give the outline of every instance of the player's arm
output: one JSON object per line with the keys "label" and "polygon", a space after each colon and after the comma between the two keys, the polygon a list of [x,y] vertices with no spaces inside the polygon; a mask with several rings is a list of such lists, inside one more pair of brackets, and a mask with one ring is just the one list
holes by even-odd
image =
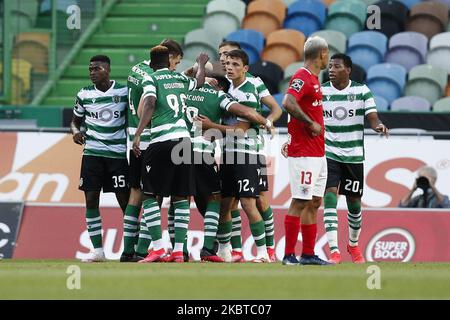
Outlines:
{"label": "player's arm", "polygon": [[81,125],[83,121],[84,117],[84,114],[85,110],[82,103],[82,99],[77,96],[73,111],[73,115],[72,120],[70,125],[70,129],[73,136],[73,141],[77,144],[81,145],[85,144],[86,138],[85,134],[81,131]]}
{"label": "player's arm", "polygon": [[140,147],[140,136],[145,128],[149,124],[155,110],[156,102],[156,97],[152,95],[149,95],[144,97],[143,101],[142,112],[137,130],[136,131],[132,147],[134,152],[136,156],[140,156],[141,152]]}
{"label": "player's arm", "polygon": [[288,93],[287,93],[283,99],[282,103],[285,109],[289,114],[291,116],[300,121],[305,123],[311,131],[314,136],[320,135],[322,131],[322,127],[318,123],[314,121],[305,113],[303,111],[296,101],[295,97]]}
{"label": "player's arm", "polygon": [[389,135],[389,130],[381,121],[378,117],[377,112],[372,112],[366,115],[367,119],[371,128],[378,133],[380,133],[386,136],[387,138]]}
{"label": "player's arm", "polygon": [[276,122],[281,116],[282,114],[282,110],[275,99],[272,95],[270,95],[263,97],[260,101],[270,109],[270,113],[267,117],[272,123]]}
{"label": "player's arm", "polygon": [[202,87],[205,82],[205,65],[209,58],[207,54],[202,52],[202,53],[199,54],[196,60],[198,64],[198,65],[197,71],[195,75],[196,83],[196,87],[194,88],[198,88]]}

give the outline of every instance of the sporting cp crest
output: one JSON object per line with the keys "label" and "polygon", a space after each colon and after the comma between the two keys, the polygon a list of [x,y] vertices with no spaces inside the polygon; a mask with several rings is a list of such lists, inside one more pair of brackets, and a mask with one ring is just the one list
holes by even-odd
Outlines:
{"label": "sporting cp crest", "polygon": [[356,96],[355,94],[351,93],[347,96],[348,101],[353,102],[355,100]]}
{"label": "sporting cp crest", "polygon": [[120,97],[118,96],[114,96],[113,99],[114,104],[115,103],[119,103],[120,101]]}

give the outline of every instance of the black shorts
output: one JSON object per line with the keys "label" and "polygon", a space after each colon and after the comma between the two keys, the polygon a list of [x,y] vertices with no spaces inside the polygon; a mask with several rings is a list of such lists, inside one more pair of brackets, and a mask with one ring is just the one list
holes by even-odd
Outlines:
{"label": "black shorts", "polygon": [[197,164],[197,159],[203,159],[202,155],[194,151],[194,159],[196,159],[195,166],[196,196],[208,196],[214,194],[220,193],[221,189],[220,182],[220,178],[217,163],[210,164],[205,161],[201,161],[201,163]]}
{"label": "black shorts", "polygon": [[259,191],[261,192],[265,192],[269,190],[269,186],[267,172],[267,167],[266,158],[265,156],[260,154],[258,157],[259,170]]}
{"label": "black shorts", "polygon": [[[195,195],[195,186],[192,147],[191,141],[188,137],[187,139],[170,140],[151,144],[149,146],[143,155],[142,172],[143,193],[154,195],[165,197],[172,196],[178,196],[183,197]],[[172,160],[172,150],[177,157]]]}
{"label": "black shorts", "polygon": [[220,168],[221,190],[222,197],[251,198],[259,198],[259,165],[255,155],[250,155],[246,154],[244,164],[234,162],[228,163],[223,163]]}
{"label": "black shorts", "polygon": [[363,193],[364,179],[364,170],[363,163],[342,163],[329,158],[327,158],[327,162],[328,172],[327,179],[326,188],[335,187],[339,187],[338,192],[339,194],[357,197],[362,197]]}
{"label": "black shorts", "polygon": [[129,169],[127,159],[121,159],[93,156],[83,155],[82,160],[79,189],[85,191],[101,191],[103,188],[103,193],[112,192],[116,193],[121,192],[127,192],[129,189]]}
{"label": "black shorts", "polygon": [[142,161],[145,150],[141,150],[141,155],[140,157],[136,157],[132,149],[129,152],[129,173],[130,187],[132,188],[136,188],[141,189],[141,183],[142,165]]}

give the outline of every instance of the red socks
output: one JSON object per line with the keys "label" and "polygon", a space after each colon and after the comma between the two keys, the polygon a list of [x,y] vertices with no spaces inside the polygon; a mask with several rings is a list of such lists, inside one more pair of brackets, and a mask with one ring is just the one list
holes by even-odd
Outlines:
{"label": "red socks", "polygon": [[317,233],[317,224],[311,224],[307,225],[303,224],[301,226],[303,242],[303,249],[302,254],[309,255],[314,255],[314,250]]}
{"label": "red socks", "polygon": [[297,242],[298,236],[298,234],[300,230],[300,217],[293,216],[289,215],[287,215],[286,214],[284,224],[285,222],[285,255],[295,254],[295,247]]}

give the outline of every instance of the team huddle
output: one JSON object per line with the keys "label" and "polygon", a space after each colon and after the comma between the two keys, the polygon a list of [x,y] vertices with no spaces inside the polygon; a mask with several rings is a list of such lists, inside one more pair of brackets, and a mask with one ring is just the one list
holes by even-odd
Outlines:
{"label": "team huddle", "polygon": [[[93,56],[88,67],[93,85],[81,89],[77,95],[71,127],[74,142],[84,146],[79,189],[84,191],[86,200],[86,224],[94,249],[88,262],[105,261],[102,243],[102,227],[99,205],[100,192],[114,192],[124,215],[124,247],[120,262],[188,262],[189,256],[186,243],[190,214],[190,201],[194,202],[204,221],[203,247],[200,253],[201,260],[211,262],[244,262],[241,239],[241,218],[239,204],[246,215],[258,254],[251,262],[275,262],[274,217],[267,195],[269,186],[267,177],[264,132],[274,135],[274,124],[283,112],[260,78],[248,74],[249,65],[248,56],[236,42],[225,41],[218,46],[222,70],[212,70],[206,54],[200,53],[194,66],[180,73],[175,71],[184,54],[178,42],[168,39],[150,50],[150,60],[140,62],[131,68],[126,86],[109,79],[110,61],[107,56]],[[378,119],[373,96],[366,86],[350,80],[351,59],[343,54],[334,55],[329,62],[327,42],[319,37],[311,37],[305,43],[305,65],[293,76],[282,104],[291,117],[288,126],[288,140],[281,152],[288,158],[292,200],[285,222],[286,243],[283,265],[307,264],[320,265],[339,263],[341,259],[337,238],[337,193],[345,195],[349,211],[349,242],[347,250],[355,263],[365,262],[357,243],[361,227],[361,198],[363,191],[363,132],[365,115],[374,130],[387,135],[387,129]],[[317,234],[316,216],[324,197],[324,221],[331,252],[329,261],[322,260],[313,253]],[[161,205],[164,197],[171,197],[168,212],[168,227],[171,243],[171,249],[164,248],[161,221]],[[320,71],[329,67],[330,81],[321,86],[318,77]],[[301,227],[303,249],[299,261],[294,250]],[[267,117],[262,116],[262,104],[271,109]]]}

